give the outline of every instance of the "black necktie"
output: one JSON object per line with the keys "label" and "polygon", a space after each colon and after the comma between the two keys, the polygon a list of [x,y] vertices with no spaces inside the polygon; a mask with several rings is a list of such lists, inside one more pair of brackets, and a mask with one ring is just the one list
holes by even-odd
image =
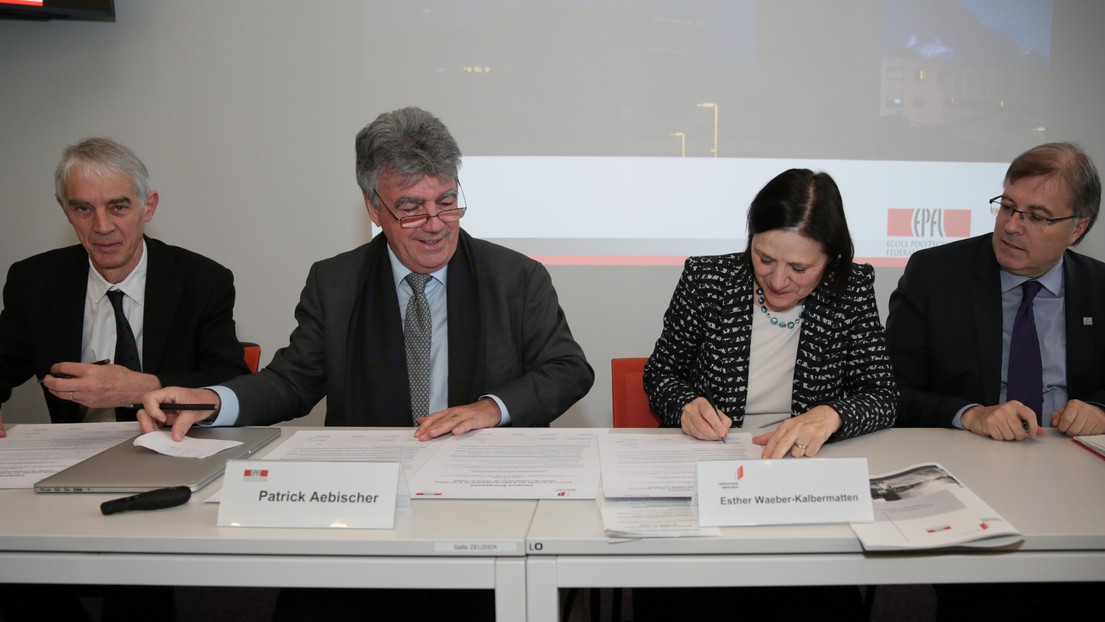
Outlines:
{"label": "black necktie", "polygon": [[[136,372],[142,372],[135,336],[123,310],[122,303],[124,292],[120,290],[109,290],[107,294],[113,309],[116,326],[116,342],[114,363],[125,367]],[[116,408],[115,412],[117,421],[131,421],[136,419],[136,410],[127,408]]]}
{"label": "black necktie", "polygon": [[1036,413],[1037,423],[1042,425],[1043,392],[1041,355],[1033,310],[1033,301],[1042,286],[1037,280],[1029,280],[1022,284],[1022,300],[1015,316],[1010,343],[1007,382],[1007,400],[1018,400]]}

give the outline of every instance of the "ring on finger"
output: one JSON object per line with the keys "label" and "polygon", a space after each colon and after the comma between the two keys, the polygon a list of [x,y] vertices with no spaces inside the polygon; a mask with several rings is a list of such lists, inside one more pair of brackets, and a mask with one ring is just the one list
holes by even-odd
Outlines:
{"label": "ring on finger", "polygon": [[70,393],[70,401],[73,401],[74,397],[74,393],[72,390]]}
{"label": "ring on finger", "polygon": [[804,450],[807,448],[808,444],[795,443],[795,447]]}

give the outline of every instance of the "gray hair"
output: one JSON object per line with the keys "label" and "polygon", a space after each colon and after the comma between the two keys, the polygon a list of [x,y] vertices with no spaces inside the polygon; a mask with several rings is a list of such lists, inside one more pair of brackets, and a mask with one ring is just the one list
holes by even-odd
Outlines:
{"label": "gray hair", "polygon": [[147,169],[132,150],[108,138],[95,137],[85,139],[65,149],[55,172],[55,192],[63,203],[67,202],[67,193],[66,184],[71,171],[76,170],[86,177],[91,176],[103,177],[109,174],[122,175],[130,180],[133,191],[140,201],[145,201],[151,192]]}
{"label": "gray hair", "polygon": [[455,180],[461,164],[461,153],[455,140],[441,121],[428,112],[415,107],[408,107],[382,114],[358,133],[355,142],[357,180],[364,196],[376,205],[375,193],[381,175],[397,175],[404,186],[408,186],[429,175],[445,180]]}
{"label": "gray hair", "polygon": [[1013,183],[1023,178],[1040,177],[1058,177],[1067,187],[1071,193],[1070,206],[1074,214],[1081,219],[1088,219],[1088,225],[1075,243],[1079,243],[1091,229],[1098,215],[1102,192],[1100,179],[1097,171],[1091,159],[1078,144],[1067,142],[1043,144],[1032,148],[1018,156],[1010,165],[1005,176],[1005,184]]}

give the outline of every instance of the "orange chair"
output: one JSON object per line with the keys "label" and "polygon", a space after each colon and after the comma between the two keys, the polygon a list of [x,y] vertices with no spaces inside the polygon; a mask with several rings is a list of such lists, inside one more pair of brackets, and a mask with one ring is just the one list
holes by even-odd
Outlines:
{"label": "orange chair", "polygon": [[643,384],[643,369],[648,358],[616,358],[611,361],[612,382],[613,426],[617,428],[653,428],[660,427],[660,418],[651,410]]}
{"label": "orange chair", "polygon": [[255,373],[258,371],[261,352],[261,348],[259,344],[248,342],[239,342],[243,349],[243,353],[244,359],[251,373]]}

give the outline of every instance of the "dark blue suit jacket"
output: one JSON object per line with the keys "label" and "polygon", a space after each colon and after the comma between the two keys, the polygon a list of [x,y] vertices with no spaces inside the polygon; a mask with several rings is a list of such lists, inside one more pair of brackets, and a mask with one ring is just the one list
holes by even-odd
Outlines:
{"label": "dark blue suit jacket", "polygon": [[[901,392],[897,423],[899,427],[949,427],[958,411],[969,404],[998,405],[1001,381],[1002,315],[999,268],[992,248],[991,233],[914,253],[889,303],[889,316],[886,326],[889,350]],[[1069,250],[1064,255],[1064,273],[1068,398],[1105,404],[1105,264]]]}

